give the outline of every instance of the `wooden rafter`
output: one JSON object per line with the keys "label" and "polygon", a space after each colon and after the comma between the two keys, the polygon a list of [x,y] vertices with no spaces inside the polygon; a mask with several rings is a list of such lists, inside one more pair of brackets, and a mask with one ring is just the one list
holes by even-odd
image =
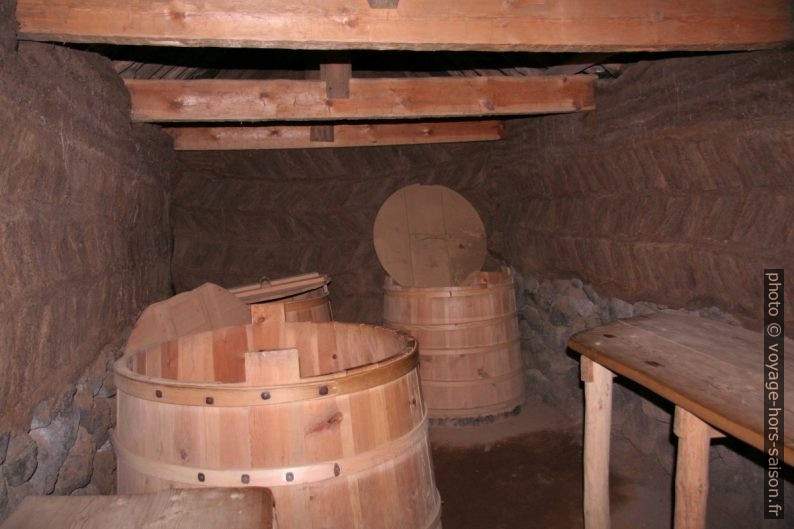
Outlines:
{"label": "wooden rafter", "polygon": [[310,137],[310,126],[229,127],[189,127],[169,128],[163,129],[173,137],[175,150],[229,150],[339,147],[439,143],[483,141],[498,140],[504,138],[504,127],[502,121],[469,121],[465,122],[359,124],[342,124],[333,126],[334,132],[333,142],[312,141]]}
{"label": "wooden rafter", "polygon": [[522,0],[500,1],[470,0],[404,0],[394,9],[373,9],[366,0],[205,0],[201,2],[150,0],[123,3],[116,0],[17,0],[17,14],[21,38],[47,41],[152,45],[315,49],[512,50],[561,52],[580,51],[703,50],[755,49],[773,47],[792,39],[792,16],[788,0],[701,0],[684,2],[679,0]]}
{"label": "wooden rafter", "polygon": [[325,82],[300,80],[201,80],[181,81],[159,80],[125,80],[132,99],[132,117],[134,121],[155,122],[225,121],[294,121],[364,119],[396,119],[440,117],[507,115],[570,112],[594,108],[594,76],[548,76],[544,77],[489,77],[467,78],[440,77],[385,79],[350,79],[350,97],[346,99],[328,99]]}

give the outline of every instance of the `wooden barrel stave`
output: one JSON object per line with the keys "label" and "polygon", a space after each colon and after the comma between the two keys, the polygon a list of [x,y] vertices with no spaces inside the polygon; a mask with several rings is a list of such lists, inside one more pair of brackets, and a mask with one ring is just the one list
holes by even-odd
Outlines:
{"label": "wooden barrel stave", "polygon": [[515,340],[507,343],[489,346],[451,349],[440,349],[420,348],[420,376],[423,383],[430,381],[474,381],[496,377],[524,370],[521,358],[520,342]]}
{"label": "wooden barrel stave", "polygon": [[[388,527],[410,529],[438,526],[440,505],[434,483],[427,437],[427,415],[420,389],[414,352],[404,350],[410,340],[391,331],[350,324],[299,323],[274,326],[266,324],[228,328],[188,337],[153,348],[148,353],[121,360],[117,367],[119,421],[115,437],[119,463],[118,472],[119,492],[145,492],[170,487],[265,485],[273,490],[282,527],[302,529],[327,525],[335,527]],[[307,363],[312,375],[287,384],[252,387],[245,382],[246,371],[223,363],[240,364],[238,356],[256,348],[301,342],[312,361]],[[377,380],[382,372],[392,379],[375,387],[362,382],[333,389],[338,378]],[[324,374],[332,355],[341,356],[347,346],[358,350],[334,362],[350,372]],[[311,399],[295,390],[309,379],[314,384]],[[250,401],[263,390],[273,395],[268,400]],[[278,401],[284,392],[294,392],[296,400]],[[316,388],[330,388],[327,396],[318,395]],[[197,402],[205,394],[205,406],[184,404]],[[227,385],[213,382],[219,377],[227,378]],[[187,400],[183,395],[188,390],[197,392]],[[247,404],[235,406],[235,398]],[[399,490],[410,483],[410,491]],[[157,378],[170,375],[174,380]],[[372,361],[374,365],[356,367]]]}

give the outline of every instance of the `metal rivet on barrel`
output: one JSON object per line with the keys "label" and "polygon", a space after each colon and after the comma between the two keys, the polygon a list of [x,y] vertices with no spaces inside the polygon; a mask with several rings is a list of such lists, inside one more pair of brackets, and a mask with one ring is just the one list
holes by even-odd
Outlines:
{"label": "metal rivet on barrel", "polygon": [[155,394],[157,398],[162,398],[163,394],[161,390],[160,391],[159,389],[155,391]]}
{"label": "metal rivet on barrel", "polygon": [[327,386],[321,386],[319,389],[319,394],[322,395],[327,395],[329,391]]}
{"label": "metal rivet on barrel", "polygon": [[335,463],[334,468],[334,474],[335,476],[339,476],[341,472],[341,469],[338,463]]}
{"label": "metal rivet on barrel", "polygon": [[260,396],[262,400],[269,400],[271,397],[271,395],[269,391],[263,391]]}
{"label": "metal rivet on barrel", "polygon": [[199,482],[203,482],[205,481],[205,477],[204,473],[199,472],[197,476],[197,478]]}
{"label": "metal rivet on barrel", "polygon": [[286,479],[286,481],[291,482],[294,480],[294,474],[291,472],[287,472],[285,477]]}
{"label": "metal rivet on barrel", "polygon": [[248,484],[250,481],[250,476],[247,474],[243,474],[241,477],[241,482],[244,484]]}
{"label": "metal rivet on barrel", "polygon": [[214,403],[214,398],[210,396],[207,396],[205,400],[206,404],[211,405]]}

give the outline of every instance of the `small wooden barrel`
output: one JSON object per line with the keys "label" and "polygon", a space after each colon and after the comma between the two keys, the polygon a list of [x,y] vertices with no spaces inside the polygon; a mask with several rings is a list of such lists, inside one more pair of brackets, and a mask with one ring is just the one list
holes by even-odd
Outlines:
{"label": "small wooden barrel", "polygon": [[330,280],[328,276],[315,273],[307,274],[246,285],[229,289],[237,298],[251,306],[253,312],[254,307],[265,305],[281,306],[287,322],[324,322],[333,320],[330,302],[330,295],[328,287]]}
{"label": "small wooden barrel", "polygon": [[120,359],[115,366],[118,391],[118,418],[114,441],[118,459],[118,493],[143,493],[174,487],[217,487],[262,486],[272,489],[280,527],[288,529],[343,528],[378,528],[411,529],[440,528],[440,500],[434,481],[427,432],[427,413],[419,386],[416,343],[410,336],[380,327],[337,323],[283,323],[262,313],[254,324],[226,328],[184,337]]}
{"label": "small wooden barrel", "polygon": [[469,419],[497,416],[516,411],[524,403],[525,387],[513,279],[509,269],[498,272],[479,272],[472,275],[463,286],[430,288],[398,286],[391,278],[387,278],[385,286],[384,319],[387,326],[405,331],[416,337],[419,343],[421,384],[431,418],[444,419]]}
{"label": "small wooden barrel", "polygon": [[286,321],[291,322],[327,322],[333,320],[330,302],[330,294],[327,285],[316,289],[280,300],[273,301],[268,303],[283,304]]}

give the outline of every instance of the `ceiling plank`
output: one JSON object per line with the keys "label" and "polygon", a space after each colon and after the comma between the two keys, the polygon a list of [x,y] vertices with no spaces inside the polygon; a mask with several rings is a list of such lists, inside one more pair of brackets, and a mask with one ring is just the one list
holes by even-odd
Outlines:
{"label": "ceiling plank", "polygon": [[174,139],[174,149],[179,150],[233,150],[371,146],[483,141],[492,141],[504,138],[504,126],[502,121],[465,121],[461,122],[363,124],[335,124],[333,142],[318,142],[311,139],[310,126],[226,127],[184,127],[163,129]]}
{"label": "ceiling plank", "polygon": [[325,81],[297,80],[124,80],[132,98],[132,120],[140,122],[240,121],[294,121],[364,119],[393,119],[470,116],[515,115],[572,112],[594,108],[594,76],[500,77],[439,77],[384,79],[350,79],[350,97],[346,99],[327,98]]}
{"label": "ceiling plank", "polygon": [[17,0],[17,14],[21,38],[46,41],[181,46],[244,47],[307,49],[376,49],[522,51],[570,52],[589,51],[739,50],[774,47],[792,39],[792,16],[788,0],[701,0],[685,2],[678,0],[521,0],[499,1],[473,0],[405,0],[395,9],[372,9],[367,0],[205,0],[198,2],[151,0],[121,3],[117,0]]}

